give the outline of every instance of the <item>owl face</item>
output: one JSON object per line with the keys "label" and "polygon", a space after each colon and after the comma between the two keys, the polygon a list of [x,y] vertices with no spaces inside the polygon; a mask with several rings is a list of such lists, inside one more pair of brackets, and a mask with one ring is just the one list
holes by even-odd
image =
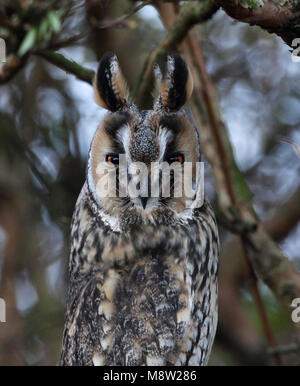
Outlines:
{"label": "owl face", "polygon": [[[191,94],[192,90],[192,81],[190,73],[185,63],[180,56],[176,54],[169,56],[166,62],[156,67],[155,72],[159,93],[152,110],[139,110],[135,104],[129,102],[126,84],[122,75],[116,56],[110,53],[102,57],[94,82],[95,97],[98,104],[109,111],[96,131],[90,150],[88,164],[88,186],[97,204],[107,213],[113,216],[133,214],[147,218],[153,217],[156,212],[168,210],[175,213],[183,213],[187,208],[187,200],[194,199],[197,176],[197,163],[200,159],[199,141],[197,131],[190,121],[185,110],[180,110]],[[194,188],[187,194],[185,173],[189,173],[189,183]]]}

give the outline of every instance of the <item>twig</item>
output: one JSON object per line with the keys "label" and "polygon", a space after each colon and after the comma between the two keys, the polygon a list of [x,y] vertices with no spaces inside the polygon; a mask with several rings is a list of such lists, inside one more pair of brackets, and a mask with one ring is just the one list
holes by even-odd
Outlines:
{"label": "twig", "polygon": [[[67,72],[72,74],[77,77],[77,78],[90,84],[92,84],[95,72],[80,65],[74,61],[67,58],[61,54],[50,50],[42,49],[38,49],[30,53],[44,58],[49,62]],[[9,57],[6,63],[0,65],[0,85],[6,83],[12,79],[16,75],[18,71],[22,69],[26,63],[29,56],[30,55],[26,55],[21,58],[14,56]]]}
{"label": "twig", "polygon": [[95,28],[102,29],[114,27],[120,27],[124,26],[124,22],[129,18],[139,11],[141,9],[146,6],[151,4],[153,0],[147,0],[145,1],[144,1],[140,4],[136,6],[130,11],[126,14],[116,19],[103,21],[101,24],[96,24],[92,26]]}
{"label": "twig", "polygon": [[34,54],[43,57],[44,59],[65,71],[74,75],[79,79],[88,83],[92,84],[95,72],[80,65],[74,61],[66,58],[62,54],[49,50],[44,50],[40,49],[42,50],[37,50],[32,53]]}
{"label": "twig", "polygon": [[299,206],[300,198],[300,185],[290,198],[285,203],[278,207],[274,215],[263,223],[265,229],[270,235],[273,239],[279,241],[285,238],[289,233],[298,223],[300,219],[300,204]]}
{"label": "twig", "polygon": [[[254,299],[258,309],[258,313],[259,313],[263,328],[265,334],[268,342],[271,347],[276,347],[277,344],[270,325],[267,315],[258,287],[257,282],[257,278],[255,273],[248,253],[247,244],[243,237],[240,237],[244,255],[247,265],[249,273],[250,283],[251,288]],[[282,362],[280,356],[274,352],[273,357],[275,362],[278,366],[282,366]]]}
{"label": "twig", "polygon": [[291,145],[293,148],[298,158],[300,159],[300,145],[296,142],[292,140],[291,139],[286,137],[280,136],[279,139],[280,141]]}
{"label": "twig", "polygon": [[290,343],[292,344],[277,346],[268,348],[267,351],[267,353],[271,355],[278,354],[284,355],[285,354],[295,353],[300,354],[300,344],[298,343]]}
{"label": "twig", "polygon": [[49,50],[53,50],[55,51],[61,48],[69,46],[75,44],[73,43],[78,43],[78,41],[82,39],[86,36],[87,32],[83,33],[79,33],[68,38],[63,40],[59,40],[49,44],[46,49]]}
{"label": "twig", "polygon": [[221,160],[221,165],[225,178],[227,191],[230,197],[232,204],[236,205],[237,203],[234,190],[231,182],[232,180],[231,171],[228,159],[226,155],[226,150],[224,144],[220,135],[219,124],[218,125],[219,120],[217,114],[215,110],[215,106],[213,102],[213,92],[210,80],[206,71],[206,67],[203,56],[196,38],[192,32],[187,35],[187,42],[190,54],[193,59],[195,63],[195,67],[202,84],[203,90],[203,98],[206,106],[211,128],[214,135],[217,147]]}

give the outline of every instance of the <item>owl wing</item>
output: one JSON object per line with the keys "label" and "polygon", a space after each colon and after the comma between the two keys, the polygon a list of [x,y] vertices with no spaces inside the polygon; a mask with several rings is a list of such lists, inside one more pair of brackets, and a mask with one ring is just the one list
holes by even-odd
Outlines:
{"label": "owl wing", "polygon": [[170,268],[166,262],[156,257],[140,261],[127,270],[110,269],[105,273],[94,273],[90,280],[79,290],[80,295],[75,297],[69,308],[64,336],[64,348],[60,364],[67,365],[124,365],[129,366],[174,364],[181,352],[186,333],[190,328],[192,322],[190,293],[183,280],[185,274],[180,267]]}

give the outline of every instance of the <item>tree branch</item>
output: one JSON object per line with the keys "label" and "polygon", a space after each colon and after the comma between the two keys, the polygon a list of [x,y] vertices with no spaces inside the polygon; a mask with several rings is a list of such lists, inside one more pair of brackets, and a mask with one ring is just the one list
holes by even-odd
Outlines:
{"label": "tree branch", "polygon": [[228,15],[239,21],[247,23],[251,25],[257,25],[271,33],[275,33],[279,36],[290,46],[294,39],[300,36],[300,0],[233,0],[215,0],[216,4],[222,7]]}
{"label": "tree branch", "polygon": [[279,346],[268,348],[267,353],[272,355],[275,353],[286,354],[295,353],[300,354],[300,344],[298,343],[290,343],[292,344]]}
{"label": "tree branch", "polygon": [[[300,220],[300,208],[299,204],[300,198],[300,185],[289,199],[289,200],[280,206],[278,208],[271,218],[262,222],[262,226],[272,239],[278,242],[284,239],[294,228]],[[241,246],[239,242],[238,238],[233,238],[233,240],[228,244],[226,249],[223,253],[222,259],[227,262],[223,269],[225,269],[235,276],[239,276],[243,269],[239,267],[238,260],[242,252]],[[233,269],[227,270],[228,267],[236,267]],[[227,277],[226,281],[231,281]]]}
{"label": "tree branch", "polygon": [[285,238],[289,233],[297,224],[300,220],[300,204],[299,206],[300,198],[300,186],[298,188],[286,203],[282,204],[277,210],[270,220],[266,220],[263,224],[265,229],[270,235],[273,239],[277,240],[281,240]]}
{"label": "tree branch", "polygon": [[[220,315],[223,315],[223,320],[222,329],[226,331],[234,331],[235,336],[235,340],[249,347],[253,344],[253,339],[255,342],[255,337],[254,332],[249,323],[249,319],[245,313],[238,294],[241,283],[244,283],[247,278],[247,268],[243,259],[241,259],[243,252],[239,237],[236,237],[223,248],[220,261],[219,290],[219,307]],[[300,192],[300,186],[289,200],[277,209],[272,218],[262,224],[264,228],[274,240],[279,241],[286,237],[294,227],[300,219],[300,210],[299,206]]]}
{"label": "tree branch", "polygon": [[105,20],[101,23],[93,25],[93,28],[104,29],[104,28],[119,27],[124,27],[125,25],[125,21],[136,13],[144,7],[151,4],[153,0],[146,0],[139,4],[137,5],[127,13],[116,19],[110,20]]}
{"label": "tree branch", "polygon": [[[249,257],[259,277],[266,283],[289,312],[292,299],[300,296],[300,276],[295,269],[290,261],[286,258],[278,247],[260,224],[256,230],[248,231],[245,230],[240,232],[249,252]],[[232,172],[229,177],[223,173],[223,169],[219,167],[223,161],[218,152],[218,148],[215,139],[207,125],[202,125],[202,130],[206,139],[203,144],[203,151],[209,159],[214,173],[218,191],[220,197],[225,196],[227,200],[219,201],[219,203],[222,213],[229,223],[235,221],[235,218],[241,218],[243,221],[253,223],[257,222],[257,218],[250,199],[251,195],[241,173],[238,168],[234,159],[232,150],[224,124],[219,120],[218,135],[223,142],[226,154]],[[224,192],[228,184],[231,185],[232,189],[236,198],[236,204],[230,201],[226,202],[230,195]],[[215,152],[211,149],[215,146]]]}
{"label": "tree branch", "polygon": [[92,84],[95,72],[80,65],[72,60],[68,59],[61,54],[50,50],[37,50],[32,53],[44,58],[49,62],[65,71],[74,75],[79,79],[88,83]]}

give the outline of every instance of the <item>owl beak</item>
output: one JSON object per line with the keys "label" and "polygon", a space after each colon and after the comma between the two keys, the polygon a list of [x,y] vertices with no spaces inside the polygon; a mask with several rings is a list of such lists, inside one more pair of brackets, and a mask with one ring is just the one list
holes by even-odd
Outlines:
{"label": "owl beak", "polygon": [[141,203],[143,207],[144,211],[145,209],[147,204],[148,198],[149,197],[140,197]]}

